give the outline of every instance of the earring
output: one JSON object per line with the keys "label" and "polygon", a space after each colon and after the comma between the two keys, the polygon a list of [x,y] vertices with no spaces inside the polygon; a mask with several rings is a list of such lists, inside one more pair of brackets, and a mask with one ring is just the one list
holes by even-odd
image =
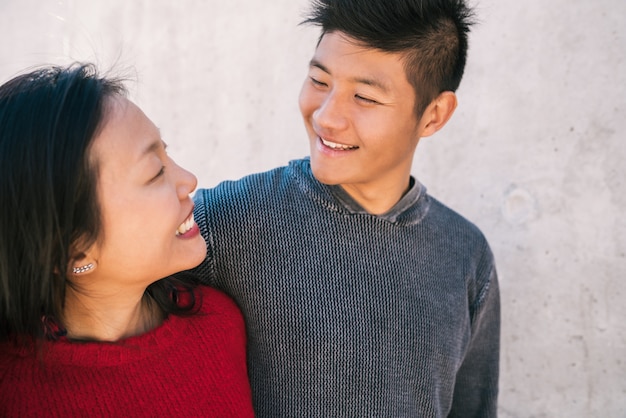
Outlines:
{"label": "earring", "polygon": [[74,267],[71,271],[75,274],[80,274],[88,271],[94,268],[94,264],[93,263],[89,263],[89,264],[79,267]]}

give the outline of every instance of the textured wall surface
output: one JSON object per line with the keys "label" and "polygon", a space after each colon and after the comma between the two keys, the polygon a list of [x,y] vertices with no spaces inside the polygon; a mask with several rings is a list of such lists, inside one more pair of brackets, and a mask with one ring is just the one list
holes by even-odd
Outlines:
{"label": "textured wall surface", "polygon": [[[626,205],[624,133],[626,129],[626,2],[619,0],[527,0],[480,0],[477,11],[481,22],[473,31],[467,71],[459,92],[460,107],[447,127],[419,145],[413,171],[431,193],[475,222],[486,233],[497,258],[501,281],[503,312],[501,398],[501,417],[626,417],[626,222],[620,214]],[[95,61],[103,68],[123,70],[137,81],[130,85],[133,98],[160,128],[174,158],[197,174],[201,187],[279,165],[309,153],[296,98],[318,35],[316,29],[298,26],[307,0],[230,0],[226,2],[207,0],[93,0],[0,0],[0,82],[23,69],[40,63],[66,63],[73,60]]]}

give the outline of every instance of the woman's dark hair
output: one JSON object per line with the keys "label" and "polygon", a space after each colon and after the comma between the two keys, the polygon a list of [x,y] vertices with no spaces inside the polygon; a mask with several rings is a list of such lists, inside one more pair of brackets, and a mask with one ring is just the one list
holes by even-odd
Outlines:
{"label": "woman's dark hair", "polygon": [[[68,270],[72,262],[101,237],[101,217],[97,194],[98,165],[96,159],[90,157],[90,147],[107,117],[108,102],[113,97],[127,95],[120,79],[101,77],[93,64],[73,64],[67,67],[52,66],[40,68],[14,78],[0,87],[0,342],[12,336],[40,339],[50,336],[48,327],[43,326],[59,320],[62,316],[66,287],[73,285]],[[184,279],[152,284],[147,292],[167,313],[193,309],[193,303],[177,304],[171,294],[180,291],[192,291]]]}
{"label": "woman's dark hair", "polygon": [[415,111],[419,117],[431,101],[444,91],[456,91],[460,83],[464,71],[468,46],[468,34],[472,21],[473,13],[463,0],[313,0],[311,9],[303,22],[321,27],[323,35],[332,32],[341,32],[361,42],[366,46],[388,52],[405,54],[405,73],[416,94]]}

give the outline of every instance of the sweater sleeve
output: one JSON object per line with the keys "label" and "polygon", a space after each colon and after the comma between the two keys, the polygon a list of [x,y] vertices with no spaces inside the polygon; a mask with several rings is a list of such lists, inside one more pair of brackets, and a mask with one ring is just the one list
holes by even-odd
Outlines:
{"label": "sweater sleeve", "polygon": [[500,317],[500,300],[497,274],[491,253],[488,249],[483,256],[478,269],[478,283],[482,284],[471,313],[472,326],[470,343],[460,368],[457,373],[453,398],[453,403],[449,417],[461,417],[465,418],[478,417],[497,417],[498,379],[499,375]]}
{"label": "sweater sleeve", "polygon": [[209,213],[207,195],[207,190],[203,189],[199,189],[194,196],[194,219],[198,226],[206,244],[207,250],[206,256],[202,263],[190,271],[198,278],[201,283],[210,286],[214,286],[215,276],[214,247],[213,238],[210,227]]}

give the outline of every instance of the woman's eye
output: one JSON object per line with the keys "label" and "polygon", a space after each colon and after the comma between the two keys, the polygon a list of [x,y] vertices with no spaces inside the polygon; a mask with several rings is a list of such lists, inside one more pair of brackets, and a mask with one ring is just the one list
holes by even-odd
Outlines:
{"label": "woman's eye", "polygon": [[162,166],[158,173],[150,180],[150,184],[151,183],[155,181],[161,177],[164,174],[165,170],[165,166]]}

